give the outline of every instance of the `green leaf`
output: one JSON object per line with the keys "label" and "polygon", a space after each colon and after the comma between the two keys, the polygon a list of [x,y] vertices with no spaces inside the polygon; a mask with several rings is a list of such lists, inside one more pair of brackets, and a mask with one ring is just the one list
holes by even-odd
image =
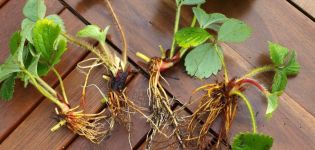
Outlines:
{"label": "green leaf", "polygon": [[290,53],[290,57],[287,64],[286,65],[283,70],[286,74],[287,75],[297,75],[299,73],[300,67],[299,63],[298,62],[296,57],[296,53],[295,51],[291,51]]}
{"label": "green leaf", "polygon": [[46,76],[49,72],[51,68],[52,67],[46,64],[39,63],[38,66],[37,70],[38,74],[38,76]]}
{"label": "green leaf", "polygon": [[284,91],[285,88],[287,84],[287,77],[284,71],[278,70],[277,69],[273,80],[272,89],[272,93],[277,92]]}
{"label": "green leaf", "polygon": [[34,57],[31,64],[29,65],[28,70],[28,71],[34,75],[36,75],[37,77],[38,73],[38,66],[40,55],[38,55],[34,56]]}
{"label": "green leaf", "polygon": [[205,3],[205,0],[181,0],[180,3],[180,4],[185,5],[196,5]]}
{"label": "green leaf", "polygon": [[228,19],[225,16],[225,15],[218,13],[207,14],[205,11],[200,8],[196,7],[194,7],[193,10],[194,14],[196,17],[202,29],[203,28],[207,28],[214,29],[213,27],[217,25],[213,25],[216,24],[223,23]]}
{"label": "green leaf", "polygon": [[271,149],[273,142],[273,141],[272,137],[266,135],[254,133],[243,133],[236,135],[233,141],[232,148],[232,150],[267,150]]}
{"label": "green leaf", "polygon": [[51,20],[47,19],[42,19],[44,20],[37,21],[35,26],[33,30],[33,38],[35,49],[37,52],[37,53],[41,54],[41,58],[43,58],[48,64],[53,65],[52,63],[55,58],[54,58],[56,50],[55,47],[55,43],[59,36],[61,31],[61,28],[55,23]]}
{"label": "green leaf", "polygon": [[33,29],[35,25],[35,22],[32,21],[26,18],[26,20],[25,18],[22,22],[22,26],[21,24],[22,31],[21,32],[22,36],[25,36],[28,41],[33,44],[33,35],[32,37],[33,33]]}
{"label": "green leaf", "polygon": [[[186,70],[189,75],[194,76],[201,79],[210,77],[213,74],[217,74],[217,72],[221,69],[222,65],[220,59],[220,58],[213,45],[209,43],[207,43],[197,47],[187,54],[185,61]],[[221,56],[223,55],[220,49],[219,51]]]}
{"label": "green leaf", "polygon": [[224,42],[242,42],[249,38],[251,34],[251,30],[249,26],[245,23],[239,20],[235,19],[229,19],[228,21],[224,22],[222,26],[220,28],[218,34],[218,40]]}
{"label": "green leaf", "polygon": [[35,22],[40,19],[43,19],[45,15],[46,11],[46,8],[44,0],[28,0],[25,5],[23,9],[23,13],[25,17]]}
{"label": "green leaf", "polygon": [[64,23],[62,19],[57,15],[53,14],[54,15],[50,15],[45,18],[53,21],[54,21],[54,23],[58,24],[63,32],[65,32],[66,31]]}
{"label": "green leaf", "polygon": [[203,43],[210,38],[213,38],[213,36],[211,35],[205,30],[201,28],[197,28],[187,27],[189,28],[184,28],[175,33],[175,39],[179,46],[183,47],[184,48],[195,47]]}
{"label": "green leaf", "polygon": [[9,57],[4,64],[0,65],[0,83],[4,80],[8,78],[10,76],[11,76],[12,73],[19,72],[20,70],[19,65],[17,65],[14,61],[13,57]]}
{"label": "green leaf", "polygon": [[280,45],[275,43],[269,42],[269,51],[272,62],[277,65],[283,65],[285,61],[286,56],[288,55],[289,51],[288,49]]}
{"label": "green leaf", "polygon": [[54,55],[54,57],[52,61],[52,65],[58,64],[60,61],[61,57],[67,49],[67,41],[64,39],[60,39],[57,45],[57,50]]}
{"label": "green leaf", "polygon": [[279,99],[278,101],[278,96],[281,95],[282,92],[277,92],[273,93],[269,93],[267,96],[267,100],[268,104],[267,105],[266,116],[267,118],[271,118],[273,113],[277,108],[279,104],[278,103]]}
{"label": "green leaf", "polygon": [[18,32],[13,33],[13,34],[10,40],[9,45],[11,55],[13,55],[17,50],[19,46],[21,41],[21,37],[20,32],[16,31]]}
{"label": "green leaf", "polygon": [[77,33],[77,36],[80,37],[87,38],[91,38],[103,43],[105,42],[107,33],[109,29],[109,26],[107,26],[102,32],[101,30],[98,26],[94,25],[89,25],[85,27]]}
{"label": "green leaf", "polygon": [[12,99],[14,91],[15,82],[16,74],[10,74],[12,75],[5,80],[4,81],[1,86],[0,93],[0,98],[3,100],[8,100]]}

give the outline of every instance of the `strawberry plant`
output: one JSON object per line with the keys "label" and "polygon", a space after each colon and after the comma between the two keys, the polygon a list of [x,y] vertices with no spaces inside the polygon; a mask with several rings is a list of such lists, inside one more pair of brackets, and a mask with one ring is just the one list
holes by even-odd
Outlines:
{"label": "strawberry plant", "polygon": [[[60,34],[65,31],[62,19],[56,15],[52,15],[45,17],[46,7],[43,0],[28,0],[23,10],[23,13],[26,18],[22,21],[21,30],[14,33],[10,41],[10,54],[6,60],[5,63],[0,65],[0,80],[1,86],[0,95],[2,100],[9,100],[12,98],[14,91],[15,80],[18,79],[24,82],[25,87],[29,84],[33,85],[38,91],[57,106],[56,113],[60,119],[57,125],[51,128],[51,131],[55,131],[65,125],[73,132],[83,136],[95,143],[99,143],[104,138],[107,133],[107,131],[103,123],[105,116],[103,115],[103,111],[97,114],[87,114],[80,110],[79,106],[71,107],[68,100],[62,79],[60,75],[54,66],[59,63],[62,56],[67,49],[67,40]],[[52,88],[49,84],[44,81],[41,77],[46,75],[51,70],[57,77],[60,83],[62,94],[60,94]]]}
{"label": "strawberry plant", "polygon": [[[242,77],[240,78],[236,78],[228,79],[219,83],[207,84],[195,90],[195,92],[201,91],[205,91],[204,95],[197,99],[199,103],[196,111],[191,116],[187,129],[190,134],[187,139],[187,141],[196,140],[198,148],[204,149],[208,145],[206,140],[208,131],[215,121],[222,115],[222,120],[223,124],[221,127],[217,141],[216,148],[219,148],[220,141],[225,140],[229,133],[233,121],[237,112],[238,103],[240,98],[245,103],[249,111],[250,116],[253,129],[252,133],[248,132],[237,135],[234,139],[232,146],[232,150],[240,150],[249,149],[266,150],[271,148],[272,144],[272,138],[257,132],[256,118],[254,111],[250,102],[244,94],[244,91],[250,86],[254,86],[266,97],[267,101],[266,117],[270,118],[278,106],[278,98],[283,92],[287,83],[287,76],[298,74],[300,67],[299,63],[297,61],[295,51],[290,51],[286,48],[276,43],[269,43],[269,53],[273,64],[254,69]],[[271,92],[257,81],[253,77],[261,73],[270,71],[275,72]],[[200,118],[205,118],[204,122],[199,128],[197,123]]]}
{"label": "strawberry plant", "polygon": [[[208,14],[200,8],[201,4],[205,3],[205,0],[176,0],[176,4],[177,8],[176,13],[176,18],[174,28],[174,34],[171,49],[168,51],[164,50],[161,45],[160,48],[162,54],[161,57],[155,57],[151,58],[139,52],[135,54],[149,64],[149,70],[150,74],[148,94],[153,110],[153,120],[160,120],[160,118],[168,118],[166,121],[172,122],[173,126],[175,126],[175,130],[178,130],[178,118],[171,110],[170,102],[173,100],[168,98],[166,93],[159,80],[167,81],[162,77],[161,73],[172,67],[177,63],[187,54],[185,61],[186,70],[188,74],[197,78],[207,78],[213,74],[216,74],[222,67],[224,61],[222,51],[219,42],[241,42],[246,40],[251,34],[251,29],[243,22],[239,20],[231,18],[227,18],[225,15],[218,13]],[[194,18],[190,27],[186,27],[179,30],[179,24],[182,5],[196,5],[198,6],[193,8]],[[176,132],[179,141],[182,141],[182,135],[179,135],[180,131],[176,131]],[[156,122],[157,126],[162,126],[164,122]],[[195,27],[198,20],[199,27]],[[152,135],[153,137],[155,132],[154,131]],[[165,112],[163,113],[157,113],[159,112]]]}

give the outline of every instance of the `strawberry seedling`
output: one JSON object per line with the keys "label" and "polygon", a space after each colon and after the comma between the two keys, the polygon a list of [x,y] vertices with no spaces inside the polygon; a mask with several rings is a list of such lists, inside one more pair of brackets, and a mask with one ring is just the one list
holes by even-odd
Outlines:
{"label": "strawberry seedling", "polygon": [[[160,83],[160,79],[166,82],[166,80],[162,77],[161,73],[171,68],[185,56],[185,62],[186,70],[188,74],[197,78],[207,78],[213,74],[216,74],[221,68],[224,63],[222,63],[223,59],[220,58],[223,56],[219,42],[241,42],[247,39],[251,33],[251,31],[245,23],[236,19],[227,18],[225,15],[217,13],[208,14],[200,8],[201,4],[205,3],[205,0],[176,0],[177,9],[176,12],[176,18],[174,28],[174,34],[171,49],[168,51],[164,50],[161,45],[160,48],[162,54],[161,57],[156,57],[150,58],[143,54],[138,52],[137,56],[149,64],[149,70],[150,76],[148,94],[153,109],[152,120],[161,120],[161,118],[169,118],[162,122],[155,121],[160,128],[165,123],[169,122],[178,130],[178,118],[172,110],[170,105],[173,99],[168,99],[166,92]],[[193,8],[194,18],[190,27],[183,28],[179,30],[179,23],[182,5],[196,5],[198,6]],[[176,136],[182,144],[183,136],[179,134],[180,132],[176,130]],[[195,27],[198,20],[199,27]],[[218,33],[214,36],[213,32]],[[152,135],[153,137],[155,132],[154,131]]]}
{"label": "strawberry seedling", "polygon": [[[60,119],[58,124],[51,128],[51,131],[55,131],[65,124],[73,132],[85,137],[95,143],[99,143],[104,138],[107,133],[107,130],[103,122],[105,118],[103,111],[97,114],[87,114],[77,106],[75,107],[70,107],[62,79],[60,75],[54,66],[59,63],[62,56],[67,49],[67,40],[60,34],[65,31],[62,19],[56,15],[52,15],[45,17],[46,7],[43,0],[28,0],[23,10],[23,13],[26,18],[22,22],[22,29],[13,34],[10,43],[10,56],[6,59],[5,63],[0,65],[0,76],[1,88],[0,93],[1,99],[8,100],[12,98],[14,88],[15,80],[19,79],[24,83],[25,87],[29,84],[33,85],[38,91],[57,106],[56,112]],[[60,83],[62,94],[62,96],[40,77],[47,75],[46,74],[52,70],[57,77]]]}
{"label": "strawberry seedling", "polygon": [[[232,78],[219,83],[207,84],[195,90],[195,92],[201,91],[205,92],[203,96],[197,99],[199,102],[198,106],[195,112],[191,115],[191,119],[188,125],[187,129],[190,134],[187,139],[189,141],[195,140],[199,148],[206,148],[209,142],[206,137],[208,131],[216,120],[221,116],[223,125],[222,123],[217,141],[216,148],[219,148],[220,141],[226,140],[237,111],[238,104],[240,99],[245,103],[249,111],[253,129],[252,133],[242,133],[236,136],[233,143],[232,148],[236,150],[249,149],[266,150],[271,148],[273,139],[257,132],[256,118],[254,111],[250,102],[244,94],[244,92],[250,85],[255,87],[267,98],[267,104],[266,117],[270,118],[278,106],[278,98],[283,92],[287,83],[287,76],[298,74],[300,67],[297,61],[295,51],[288,52],[290,51],[288,49],[280,45],[273,43],[269,43],[269,49],[270,57],[273,63],[273,64],[254,69],[247,74],[240,78]],[[253,77],[261,73],[271,71],[275,72],[271,92],[257,81]],[[200,124],[196,123],[200,118],[205,118],[204,122],[199,128]],[[197,137],[194,133],[198,133]]]}

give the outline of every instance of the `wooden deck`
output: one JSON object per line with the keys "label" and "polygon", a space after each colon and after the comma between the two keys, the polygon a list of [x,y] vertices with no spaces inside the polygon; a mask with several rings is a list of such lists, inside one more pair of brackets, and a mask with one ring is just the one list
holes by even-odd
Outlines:
{"label": "wooden deck", "polygon": [[[208,0],[207,4],[203,6],[208,12],[220,12],[232,17],[244,20],[253,28],[253,36],[244,43],[223,45],[228,69],[232,76],[239,76],[251,69],[269,62],[267,46],[267,41],[277,42],[298,52],[298,58],[301,65],[301,71],[298,76],[289,79],[288,86],[280,101],[280,107],[270,120],[264,119],[265,100],[256,90],[248,90],[252,93],[249,97],[257,113],[258,131],[268,134],[274,137],[273,149],[278,150],[298,149],[309,150],[315,150],[315,88],[314,84],[315,78],[315,0]],[[96,145],[72,133],[66,127],[54,133],[50,133],[50,127],[57,122],[54,118],[54,105],[48,101],[32,87],[24,88],[21,83],[17,83],[13,100],[8,102],[0,101],[0,149],[6,150],[13,149],[107,149],[114,150],[129,149],[127,131],[122,127],[116,127],[110,138],[104,140],[100,145]],[[162,44],[165,47],[170,47],[175,13],[174,0],[111,0],[126,34],[129,47],[129,60],[134,67],[145,70],[139,59],[134,55],[137,51],[154,56],[159,56],[158,44]],[[113,26],[111,17],[103,0],[46,0],[48,13],[58,13],[64,20],[68,32],[74,34],[86,24],[90,23],[101,26],[112,25],[110,32],[112,42],[116,46],[112,49],[119,52],[122,45],[117,31]],[[23,16],[21,11],[26,0],[0,0],[0,62],[3,63],[9,52],[8,43],[11,34],[19,28]],[[57,68],[62,74],[69,97],[71,103],[78,103],[81,90],[77,83],[83,81],[84,76],[75,69],[76,63],[93,55],[82,49],[73,46],[71,45]],[[185,74],[183,66],[181,63],[166,73],[166,77],[170,84],[164,86],[171,95],[175,97],[182,103],[187,102],[195,88],[205,83],[216,81],[215,77],[202,81],[191,78]],[[146,72],[140,72],[128,83],[128,95],[137,103],[144,107],[148,106],[146,90],[148,85]],[[131,142],[134,149],[141,149],[147,133],[151,130],[144,118],[135,115]],[[251,130],[249,119],[245,105],[240,104],[239,112],[233,126],[231,135],[243,131]],[[88,110],[92,112],[99,112],[104,106],[99,102],[100,96],[96,89],[90,88],[88,92]],[[191,19],[191,13],[188,8],[183,8],[181,25],[186,25]],[[56,78],[52,75],[48,75],[45,80],[58,90],[59,86]],[[91,78],[91,82],[97,84],[105,91],[107,86],[101,78]],[[259,79],[265,81],[266,85],[270,86],[270,74],[260,75]],[[103,70],[95,70],[95,73],[101,74]],[[195,107],[191,106],[189,111],[194,111]],[[178,80],[167,77],[176,77]],[[212,130],[216,131],[215,125]]]}

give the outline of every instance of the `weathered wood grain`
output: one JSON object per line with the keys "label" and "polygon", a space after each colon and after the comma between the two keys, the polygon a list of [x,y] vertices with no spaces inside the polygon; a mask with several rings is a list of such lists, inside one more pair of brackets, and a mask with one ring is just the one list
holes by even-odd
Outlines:
{"label": "weathered wood grain", "polygon": [[[4,122],[0,124],[0,144],[4,139],[23,119],[38,103],[42,97],[41,95],[36,92],[33,88],[23,88],[23,86],[19,81],[15,89],[15,95],[11,102],[0,101],[0,122]],[[12,33],[20,28],[20,24],[23,18],[22,9],[25,1],[11,0],[4,6],[0,10],[1,29],[0,40],[0,62],[3,63],[9,52],[8,43]],[[65,75],[73,66],[74,61],[80,58],[84,53],[80,52],[74,52],[70,46],[70,49],[63,59],[62,63],[56,68],[64,68],[61,72],[62,75]],[[57,13],[63,9],[63,6],[55,1],[47,1],[48,14]],[[56,84],[57,82],[56,78],[49,74],[46,79],[52,84]],[[68,57],[72,55],[74,59],[69,59],[65,60],[65,57]],[[70,20],[72,18],[66,17]],[[66,22],[67,24],[70,22]]]}
{"label": "weathered wood grain", "polygon": [[[304,32],[312,32],[311,27],[313,26],[308,20],[292,7],[288,4],[281,1],[267,1],[245,1],[237,5],[237,10],[233,9],[232,5],[227,7],[222,3],[216,7],[222,6],[221,11],[233,10],[234,17],[241,18],[253,26],[255,32],[252,38],[248,42],[237,45],[230,45],[234,49],[228,48],[225,50],[228,69],[230,70],[231,76],[239,76],[247,72],[248,68],[239,68],[242,63],[252,67],[260,65],[267,62],[267,40],[278,40],[286,46],[295,48],[298,46],[291,43],[292,42],[287,35],[293,35],[303,37],[305,41],[301,46],[310,52],[310,41],[313,37],[309,34]],[[280,102],[279,113],[275,115],[273,121],[267,122],[264,121],[263,113],[266,107],[264,98],[258,93],[253,93],[248,97],[252,99],[255,110],[259,111],[258,118],[259,126],[262,125],[261,130],[271,135],[275,136],[275,147],[281,149],[297,147],[313,148],[312,139],[312,135],[308,132],[314,132],[314,128],[310,125],[314,120],[313,116],[307,112],[312,111],[313,107],[305,107],[312,103],[310,99],[303,99],[303,97],[308,98],[312,97],[311,89],[305,94],[294,94],[290,89],[297,91],[296,87],[297,83],[303,87],[309,87],[305,80],[301,80],[306,76],[303,73],[310,77],[314,73],[311,71],[312,65],[311,53],[306,54],[298,50],[301,54],[299,54],[299,58],[305,71],[302,70],[302,74],[293,79],[290,79],[289,88],[286,92],[293,97],[284,96],[285,100]],[[173,2],[153,0],[151,1],[143,1],[137,0],[130,2],[116,0],[112,2],[117,13],[125,30],[130,48],[129,57],[136,62],[140,61],[135,56],[135,51],[140,51],[151,56],[159,56],[159,52],[156,47],[161,44],[166,48],[170,46],[173,22],[168,20],[174,20],[174,7]],[[165,75],[170,84],[170,87],[166,87],[172,94],[182,102],[188,102],[191,91],[204,83],[192,79],[185,75],[182,66],[179,65],[171,70]],[[102,26],[110,24],[111,20],[103,1],[93,0],[87,4],[83,1],[76,2],[72,1],[66,1],[91,22]],[[241,123],[246,130],[250,130],[247,111],[245,106],[241,104],[239,115],[235,123],[236,126]],[[285,25],[286,30],[278,26],[279,22],[282,26],[290,21],[286,20],[292,15],[302,21],[307,31],[299,29],[300,24],[291,22],[290,26],[296,26],[297,28],[287,29],[289,25]],[[113,42],[120,46],[119,38],[112,28]],[[185,15],[183,24],[187,24],[189,20],[189,13],[184,11],[182,15]],[[276,24],[272,23],[274,16],[278,16]],[[301,128],[296,123],[297,119],[305,128]],[[303,112],[308,117],[304,118],[299,116]],[[270,32],[276,30],[276,36],[272,36]],[[284,126],[292,132],[287,132],[283,130]],[[172,79],[168,77],[177,77],[181,80]],[[266,12],[276,13],[277,15],[270,15]],[[253,52],[253,47],[259,49]],[[280,17],[285,15],[285,20]],[[274,7],[280,5],[279,9]],[[252,17],[252,21],[247,19]],[[280,41],[282,37],[286,39]],[[247,48],[252,45],[251,49]],[[226,13],[230,16],[232,14]],[[281,37],[277,34],[283,35]],[[209,79],[214,81],[215,79]]]}
{"label": "weathered wood grain", "polygon": [[315,15],[315,1],[311,0],[288,0],[294,3],[301,8],[306,12],[312,16],[313,16],[314,19]]}

